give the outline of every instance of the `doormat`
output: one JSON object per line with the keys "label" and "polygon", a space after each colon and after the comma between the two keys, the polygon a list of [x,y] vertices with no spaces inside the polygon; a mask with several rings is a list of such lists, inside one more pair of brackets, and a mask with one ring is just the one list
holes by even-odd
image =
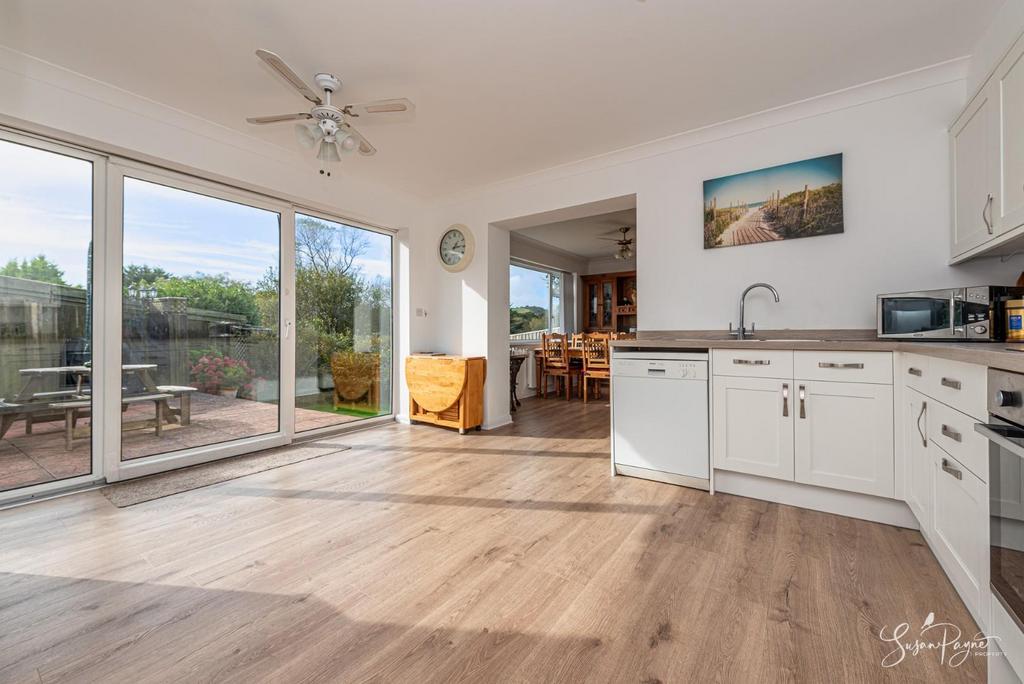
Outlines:
{"label": "doormat", "polygon": [[349,446],[327,439],[320,439],[314,443],[289,445],[197,465],[108,485],[100,490],[113,505],[122,508],[200,488],[303,461],[349,450]]}

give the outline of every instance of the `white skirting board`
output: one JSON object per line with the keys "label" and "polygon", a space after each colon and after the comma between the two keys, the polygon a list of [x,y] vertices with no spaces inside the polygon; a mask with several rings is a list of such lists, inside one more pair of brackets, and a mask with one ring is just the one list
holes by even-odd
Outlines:
{"label": "white skirting board", "polygon": [[722,470],[714,470],[714,490],[719,493],[725,493],[763,500],[860,519],[912,529],[920,529],[916,519],[908,506],[902,501],[831,489]]}
{"label": "white skirting board", "polygon": [[614,464],[613,474],[635,477],[708,491],[711,483],[707,480],[671,473],[631,466]]}

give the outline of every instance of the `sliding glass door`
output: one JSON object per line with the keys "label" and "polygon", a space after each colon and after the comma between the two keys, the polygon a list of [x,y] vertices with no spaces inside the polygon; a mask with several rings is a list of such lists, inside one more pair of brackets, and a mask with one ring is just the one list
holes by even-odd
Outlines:
{"label": "sliding glass door", "polygon": [[392,239],[390,235],[297,212],[295,219],[296,345],[295,354],[295,431],[301,432],[350,423],[391,413],[393,336],[392,324]]}
{"label": "sliding glass door", "polygon": [[92,288],[96,174],[100,173],[94,156],[28,138],[0,134],[0,357],[0,493],[18,494],[17,490],[51,488],[91,477],[95,472],[91,426],[94,406],[91,377],[94,327]]}
{"label": "sliding glass door", "polygon": [[[283,437],[281,403],[281,212],[257,199],[174,177],[129,170],[119,175],[122,180],[120,375],[120,476],[160,470],[238,453],[240,443],[259,448],[252,440],[266,436]],[[155,467],[129,468],[125,464],[155,462]]]}
{"label": "sliding glass door", "polygon": [[104,478],[116,481],[290,443],[298,434],[309,436],[392,414],[394,335],[392,234],[297,210],[287,202],[155,168],[0,130],[0,502]]}

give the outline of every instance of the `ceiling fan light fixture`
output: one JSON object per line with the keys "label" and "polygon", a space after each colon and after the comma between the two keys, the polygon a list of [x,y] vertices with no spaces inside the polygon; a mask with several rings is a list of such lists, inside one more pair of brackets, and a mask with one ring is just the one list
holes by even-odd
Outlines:
{"label": "ceiling fan light fixture", "polygon": [[318,150],[317,157],[320,160],[324,162],[340,162],[341,158],[336,143],[333,138],[329,140],[325,137],[320,143]]}

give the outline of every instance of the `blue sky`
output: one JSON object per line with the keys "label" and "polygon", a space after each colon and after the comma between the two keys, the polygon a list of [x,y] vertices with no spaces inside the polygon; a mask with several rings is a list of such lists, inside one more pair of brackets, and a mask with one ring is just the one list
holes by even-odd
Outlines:
{"label": "blue sky", "polygon": [[835,154],[710,180],[704,182],[704,200],[706,205],[713,197],[717,199],[718,207],[726,207],[735,204],[759,203],[765,201],[774,191],[781,191],[782,197],[802,189],[806,183],[813,189],[842,180],[842,154]]}
{"label": "blue sky", "polygon": [[[160,267],[176,275],[227,273],[230,277],[255,284],[269,267],[279,267],[279,216],[272,212],[126,177],[125,181],[124,264],[144,264]],[[0,140],[0,263],[44,254],[64,271],[67,283],[79,286],[85,284],[88,246],[91,234],[92,170],[89,162]],[[357,262],[365,276],[391,278],[390,237],[366,231],[368,249]]]}
{"label": "blue sky", "polygon": [[548,276],[543,273],[511,264],[510,269],[510,306],[539,306],[546,309],[548,305]]}

